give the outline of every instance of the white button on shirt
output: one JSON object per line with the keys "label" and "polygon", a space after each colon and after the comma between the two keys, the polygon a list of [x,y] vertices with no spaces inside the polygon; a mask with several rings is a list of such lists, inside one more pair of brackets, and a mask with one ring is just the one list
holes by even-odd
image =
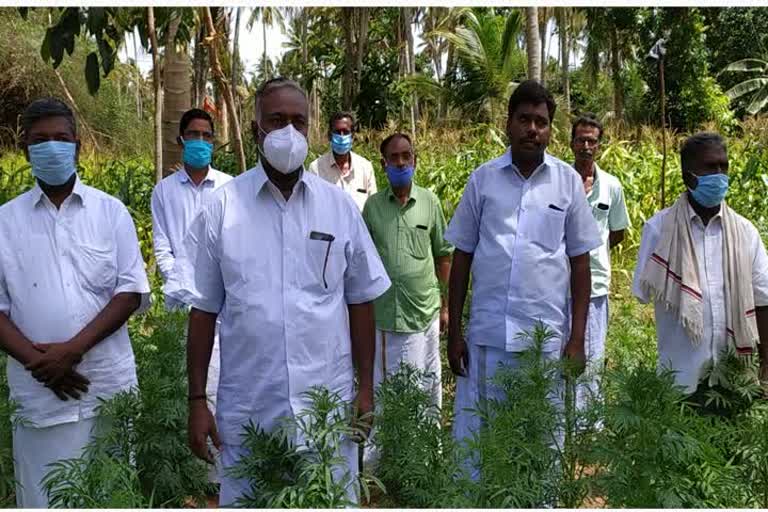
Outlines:
{"label": "white button on shirt", "polygon": [[[659,365],[676,371],[675,379],[677,384],[684,386],[688,393],[695,392],[709,362],[717,362],[723,349],[727,346],[726,323],[725,282],[723,268],[723,235],[722,218],[719,213],[705,226],[700,218],[689,205],[688,210],[691,219],[692,233],[696,259],[698,263],[700,284],[703,297],[703,336],[700,344],[695,346],[680,323],[677,315],[667,310],[663,304],[655,304],[655,312]],[[749,251],[753,262],[752,279],[755,306],[768,306],[768,255],[757,230],[747,219],[734,214],[736,221],[744,224],[743,232],[749,236],[743,250]],[[644,226],[633,283],[633,294],[643,303],[648,303],[650,299],[640,286],[640,277],[644,268],[660,239],[664,218],[671,209],[667,208],[653,216]]]}
{"label": "white button on shirt", "polygon": [[[225,444],[240,444],[243,425],[251,420],[271,430],[280,416],[299,413],[309,403],[301,394],[313,386],[326,386],[350,400],[353,389],[353,367],[347,305],[373,301],[389,288],[390,282],[359,212],[348,194],[305,171],[288,201],[267,178],[260,164],[217,190],[192,223],[186,242],[186,256],[176,261],[178,270],[164,289],[166,293],[205,312],[219,313],[220,325],[221,370],[216,414],[219,431]],[[332,242],[320,239],[334,237]]]}
{"label": "white button on shirt", "polygon": [[472,173],[456,211],[445,234],[445,238],[461,251],[474,254],[472,266],[472,297],[468,341],[473,344],[491,346],[511,351],[525,350],[527,342],[518,338],[519,332],[532,330],[536,321],[541,319],[556,335],[545,347],[546,351],[560,350],[570,332],[570,267],[569,258],[587,253],[601,245],[599,231],[586,199],[581,178],[572,167],[547,153],[543,163],[526,180],[512,163],[511,153],[508,149],[503,155],[482,165]]}
{"label": "white button on shirt", "polygon": [[[72,193],[57,210],[38,186],[0,207],[0,239],[5,241],[0,247],[0,312],[5,313],[28,340],[39,343],[67,342],[96,317],[116,294],[125,292],[142,293],[142,310],[148,306],[150,290],[133,221],[124,205],[117,199],[81,183],[78,177]],[[90,380],[89,391],[79,400],[62,401],[35,379],[18,361],[9,356],[7,368],[11,399],[20,405],[17,415],[39,428],[95,417],[99,398],[106,398],[137,384],[135,364],[126,324],[84,355],[76,370]]]}
{"label": "white button on shirt", "polygon": [[312,173],[339,187],[350,195],[361,212],[367,199],[377,192],[376,180],[372,164],[368,160],[350,150],[350,167],[348,175],[342,176],[341,171],[331,151],[329,151],[312,162],[307,170]]}

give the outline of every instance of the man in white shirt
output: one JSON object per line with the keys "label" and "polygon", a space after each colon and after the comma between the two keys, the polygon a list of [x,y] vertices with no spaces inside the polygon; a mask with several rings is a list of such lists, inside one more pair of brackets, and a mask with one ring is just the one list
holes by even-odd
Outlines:
{"label": "man in white shirt", "polygon": [[[253,132],[262,157],[258,165],[217,190],[190,227],[183,274],[178,284],[172,279],[165,291],[193,305],[190,315],[188,353],[190,415],[189,419],[190,445],[196,456],[211,461],[205,440],[210,437],[222,452],[220,505],[232,505],[249,490],[248,482],[232,478],[226,472],[246,453],[242,443],[243,426],[251,421],[270,432],[279,426],[279,419],[295,416],[309,405],[304,393],[314,386],[323,386],[339,393],[344,400],[354,400],[359,415],[373,411],[373,379],[375,327],[372,301],[384,293],[391,285],[360,214],[350,196],[302,168],[307,152],[308,103],[305,92],[294,81],[278,78],[266,82],[257,93]],[[221,373],[215,422],[205,403],[205,374],[213,342],[214,324],[221,317]],[[348,439],[339,448],[346,464],[337,471],[357,478],[358,446]],[[355,372],[358,388],[354,396]]]}
{"label": "man in white shirt", "polygon": [[[178,142],[183,148],[183,167],[161,181],[154,188],[151,201],[154,250],[158,268],[164,282],[168,281],[174,270],[175,261],[183,250],[183,240],[195,215],[213,191],[232,179],[232,177],[211,167],[214,137],[214,123],[210,115],[202,109],[191,109],[183,114],[180,121]],[[216,335],[207,380],[206,391],[211,403],[211,407],[215,412],[220,363],[218,335]],[[165,300],[166,309],[171,310],[184,306],[166,295]],[[215,468],[211,469],[210,480],[217,481]]]}
{"label": "man in white shirt", "polygon": [[724,350],[731,346],[740,354],[759,353],[761,381],[768,380],[768,256],[758,232],[751,222],[732,211],[724,201],[728,186],[728,158],[725,142],[718,134],[700,133],[688,138],[681,150],[683,180],[687,188],[674,205],[661,211],[649,219],[644,225],[632,292],[643,304],[654,300],[658,350],[659,366],[674,370],[676,383],[688,393],[707,388],[714,383],[704,379],[707,367],[721,359]]}
{"label": "man in white shirt", "polygon": [[355,124],[353,115],[348,112],[337,112],[330,118],[328,135],[331,147],[330,151],[320,156],[310,164],[309,171],[346,191],[354,200],[361,212],[368,198],[377,192],[376,180],[371,162],[352,151]]}
{"label": "man in white shirt", "polygon": [[[489,381],[501,363],[512,368],[519,366],[519,353],[527,348],[527,342],[517,337],[523,331],[532,331],[538,318],[555,334],[544,346],[544,358],[553,360],[565,355],[583,367],[585,327],[590,293],[589,252],[601,245],[598,228],[590,210],[579,175],[567,164],[546,153],[555,106],[552,95],[536,81],[526,81],[519,85],[509,99],[507,130],[510,149],[501,156],[482,165],[471,174],[461,200],[444,236],[455,248],[449,284],[449,327],[448,358],[453,373],[458,376],[455,406],[454,437],[461,442],[479,429],[480,419],[470,410],[481,399],[503,398],[503,392]],[[473,294],[467,344],[463,339],[462,318],[471,267]]]}
{"label": "man in white shirt", "polygon": [[46,98],[31,103],[22,116],[24,149],[37,182],[32,189],[0,207],[0,292],[0,347],[9,354],[7,371],[11,398],[19,406],[16,416],[25,420],[13,427],[13,444],[17,505],[24,508],[48,508],[48,498],[41,484],[52,462],[78,457],[96,432],[98,402],[137,385],[135,364],[126,323],[131,314],[148,306],[150,290],[133,221],[122,202],[82,183],[75,172],[80,145],[72,112],[62,101]]}
{"label": "man in white shirt", "polygon": [[625,231],[630,224],[622,186],[617,178],[598,167],[595,158],[599,152],[603,131],[602,125],[592,114],[584,114],[576,119],[572,126],[571,147],[575,158],[574,167],[581,176],[588,202],[601,234],[602,245],[590,253],[591,293],[585,339],[586,373],[584,382],[576,386],[576,403],[579,408],[585,407],[590,398],[598,398],[600,390],[600,377],[604,363],[605,345],[609,320],[608,299],[611,275],[611,262],[610,251],[623,241]]}

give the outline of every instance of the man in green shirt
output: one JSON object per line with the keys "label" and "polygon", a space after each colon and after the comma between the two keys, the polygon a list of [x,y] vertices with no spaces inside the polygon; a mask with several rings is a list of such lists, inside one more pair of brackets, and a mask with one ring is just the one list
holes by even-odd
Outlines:
{"label": "man in green shirt", "polygon": [[594,161],[598,153],[603,132],[602,124],[591,114],[585,114],[575,120],[572,126],[572,135],[571,146],[575,159],[574,167],[580,175],[584,184],[588,202],[599,227],[603,245],[590,252],[591,294],[585,338],[585,354],[587,362],[585,385],[577,387],[576,392],[577,407],[584,407],[589,396],[596,396],[599,391],[599,381],[600,371],[603,365],[608,322],[608,295],[610,286],[611,266],[610,250],[623,241],[625,229],[629,227],[630,223],[621,183],[616,177],[600,169]]}
{"label": "man in green shirt", "polygon": [[[441,287],[446,290],[450,272],[450,261],[453,248],[443,237],[446,223],[440,202],[434,193],[413,183],[416,158],[410,138],[403,133],[396,133],[386,138],[380,146],[382,166],[388,178],[389,186],[368,198],[363,211],[363,217],[392,284],[388,291],[374,302],[376,325],[376,356],[374,370],[374,385],[379,386],[385,374],[396,372],[402,360],[426,372],[425,389],[431,394],[434,404],[440,407],[442,400],[440,345],[440,335],[448,326],[447,292],[441,296]],[[364,463],[371,464],[378,455],[368,446]]]}

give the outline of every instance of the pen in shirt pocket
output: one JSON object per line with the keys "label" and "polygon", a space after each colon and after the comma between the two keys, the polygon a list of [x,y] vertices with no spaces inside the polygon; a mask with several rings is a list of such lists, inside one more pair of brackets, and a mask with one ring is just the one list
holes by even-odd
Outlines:
{"label": "pen in shirt pocket", "polygon": [[332,243],[335,239],[334,235],[315,231],[311,231],[309,238],[312,240],[326,241],[328,243],[324,260],[322,276],[324,286],[326,289],[328,288],[326,278],[325,276],[327,267],[328,260],[330,249]]}
{"label": "pen in shirt pocket", "polygon": [[561,208],[553,204],[549,204],[549,206],[548,207],[553,210],[560,212],[561,212],[565,211]]}

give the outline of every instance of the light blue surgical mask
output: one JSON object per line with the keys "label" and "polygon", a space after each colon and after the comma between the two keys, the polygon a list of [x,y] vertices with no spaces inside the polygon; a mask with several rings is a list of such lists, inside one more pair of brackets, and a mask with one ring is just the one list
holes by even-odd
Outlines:
{"label": "light blue surgical mask", "polygon": [[194,168],[202,169],[208,167],[211,161],[214,145],[201,139],[182,140],[184,146],[183,155],[183,159],[184,163]]}
{"label": "light blue surgical mask", "polygon": [[409,166],[402,168],[388,163],[385,168],[390,184],[394,187],[405,187],[411,182],[414,174],[415,166]]}
{"label": "light blue surgical mask", "polygon": [[707,208],[712,208],[720,204],[724,199],[727,193],[729,186],[729,177],[725,174],[720,173],[700,176],[696,176],[698,182],[696,187],[690,191],[692,196],[697,203]]}
{"label": "light blue surgical mask", "polygon": [[331,146],[332,150],[335,154],[342,155],[347,154],[351,150],[352,146],[352,134],[344,134],[332,133],[331,138]]}
{"label": "light blue surgical mask", "polygon": [[62,185],[68,181],[76,171],[75,159],[77,151],[77,143],[58,141],[48,141],[28,146],[29,159],[31,164],[32,174],[38,179],[48,185],[54,186],[58,186]]}

